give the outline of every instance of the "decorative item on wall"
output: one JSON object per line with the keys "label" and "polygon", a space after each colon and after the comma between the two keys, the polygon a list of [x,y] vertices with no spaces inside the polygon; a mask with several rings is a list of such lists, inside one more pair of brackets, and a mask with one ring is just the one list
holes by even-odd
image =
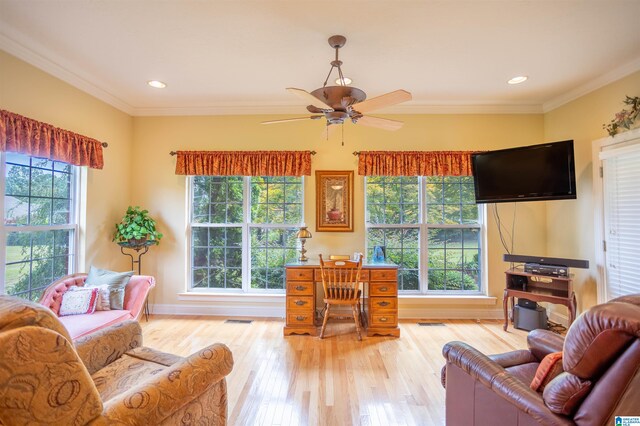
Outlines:
{"label": "decorative item on wall", "polygon": [[301,254],[298,260],[301,262],[305,262],[309,260],[308,259],[305,254],[306,254],[305,244],[306,240],[312,238],[312,234],[308,230],[306,226],[302,226],[296,235],[296,238],[300,240],[301,244],[301,250],[300,252]]}
{"label": "decorative item on wall", "polygon": [[353,232],[353,171],[316,171],[316,231]]}
{"label": "decorative item on wall", "polygon": [[610,136],[616,135],[621,128],[628,130],[632,128],[640,113],[640,96],[632,97],[626,96],[623,104],[630,106],[630,110],[625,109],[615,114],[615,118],[608,123],[603,125],[603,128],[607,131]]}

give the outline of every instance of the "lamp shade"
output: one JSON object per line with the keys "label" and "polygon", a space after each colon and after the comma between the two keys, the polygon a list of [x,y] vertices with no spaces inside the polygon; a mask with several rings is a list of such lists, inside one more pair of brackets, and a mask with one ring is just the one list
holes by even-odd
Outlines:
{"label": "lamp shade", "polygon": [[312,234],[308,231],[307,227],[301,227],[299,231],[297,232],[296,237],[296,238],[301,239],[305,239],[312,238]]}

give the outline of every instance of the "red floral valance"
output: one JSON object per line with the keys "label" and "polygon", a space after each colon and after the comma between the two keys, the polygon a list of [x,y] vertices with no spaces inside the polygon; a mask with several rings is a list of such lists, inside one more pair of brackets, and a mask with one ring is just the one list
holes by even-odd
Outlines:
{"label": "red floral valance", "polygon": [[302,176],[311,174],[311,151],[177,151],[176,174],[181,175],[245,176]]}
{"label": "red floral valance", "polygon": [[59,161],[75,165],[103,169],[103,160],[102,143],[97,140],[55,127],[49,124],[30,119],[8,111],[0,110],[0,151],[14,152],[47,159]]}
{"label": "red floral valance", "polygon": [[359,157],[358,174],[366,176],[471,176],[471,155],[475,152],[467,151],[361,151]]}

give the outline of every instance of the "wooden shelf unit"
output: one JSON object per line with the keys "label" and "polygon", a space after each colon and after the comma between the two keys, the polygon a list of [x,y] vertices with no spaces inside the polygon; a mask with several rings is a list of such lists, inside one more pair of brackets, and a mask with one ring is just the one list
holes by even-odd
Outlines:
{"label": "wooden shelf unit", "polygon": [[509,315],[513,310],[514,302],[514,298],[524,298],[538,302],[545,302],[564,305],[568,308],[569,314],[569,326],[575,320],[576,306],[576,298],[573,289],[573,275],[571,274],[567,277],[551,276],[536,274],[532,274],[516,268],[511,268],[505,272],[506,283],[504,291],[503,305],[504,317],[504,324],[503,329],[507,331],[509,320]]}

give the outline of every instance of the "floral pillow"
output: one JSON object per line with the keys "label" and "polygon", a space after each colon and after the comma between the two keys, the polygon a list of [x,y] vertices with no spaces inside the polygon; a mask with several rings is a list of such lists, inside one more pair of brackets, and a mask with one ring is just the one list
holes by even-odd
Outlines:
{"label": "floral pillow", "polygon": [[72,291],[68,291],[63,294],[59,312],[59,316],[63,316],[85,314],[90,314],[95,311],[98,297],[98,288],[87,288],[75,287]]}

